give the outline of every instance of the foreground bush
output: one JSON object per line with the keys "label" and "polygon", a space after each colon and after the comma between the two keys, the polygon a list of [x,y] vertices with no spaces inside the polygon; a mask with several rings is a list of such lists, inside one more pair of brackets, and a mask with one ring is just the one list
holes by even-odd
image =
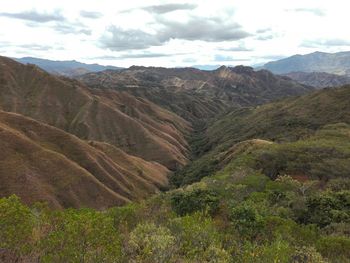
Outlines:
{"label": "foreground bush", "polygon": [[158,226],[151,223],[146,223],[144,224],[140,224],[131,232],[128,243],[127,248],[128,257],[130,258],[131,262],[157,262],[162,263],[169,262],[173,262],[175,253],[177,249],[175,245],[175,237],[171,234],[170,230],[164,227]]}

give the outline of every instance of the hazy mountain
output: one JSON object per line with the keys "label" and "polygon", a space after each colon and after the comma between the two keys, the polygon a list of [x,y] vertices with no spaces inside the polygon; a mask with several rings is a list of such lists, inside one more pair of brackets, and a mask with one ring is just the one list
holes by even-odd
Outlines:
{"label": "hazy mountain", "polygon": [[296,55],[286,58],[279,60],[266,63],[262,68],[266,69],[276,74],[284,74],[292,72],[296,72],[300,71],[305,72],[324,72],[333,74],[344,75],[350,75],[350,50],[349,52],[329,53],[319,52],[315,52],[310,54],[302,55]]}
{"label": "hazy mountain", "polygon": [[90,72],[96,72],[105,70],[110,69],[117,70],[122,68],[111,66],[104,66],[97,64],[87,64],[79,62],[74,60],[68,61],[56,61],[38,58],[30,57],[25,57],[21,58],[13,58],[17,61],[24,64],[34,64],[48,72],[53,74],[67,76],[76,76],[84,74]]}
{"label": "hazy mountain", "polygon": [[332,87],[336,87],[341,86],[346,84],[350,84],[350,77],[343,75],[339,75],[322,72],[291,72],[283,75],[287,76],[296,81],[300,83],[318,88]]}

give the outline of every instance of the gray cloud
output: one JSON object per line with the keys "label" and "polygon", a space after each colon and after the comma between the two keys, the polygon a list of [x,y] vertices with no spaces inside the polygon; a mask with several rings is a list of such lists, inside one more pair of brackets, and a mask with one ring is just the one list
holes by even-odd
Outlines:
{"label": "gray cloud", "polygon": [[302,47],[313,48],[325,47],[330,46],[350,46],[350,41],[349,41],[342,39],[318,39],[314,40],[304,40],[301,44],[300,46]]}
{"label": "gray cloud", "polygon": [[214,61],[217,62],[221,62],[234,61],[238,61],[236,62],[240,61],[244,62],[245,61],[250,61],[250,59],[236,59],[231,56],[222,55],[220,54],[216,54],[214,57]]}
{"label": "gray cloud", "polygon": [[98,12],[90,11],[86,11],[82,10],[81,12],[80,10],[80,16],[85,17],[83,18],[97,19],[102,17],[104,15]]}
{"label": "gray cloud", "polygon": [[128,13],[139,10],[143,10],[150,13],[160,15],[176,11],[181,10],[192,10],[196,8],[198,6],[194,4],[182,3],[169,3],[171,4],[154,5],[137,8],[126,9],[126,10],[119,12],[122,13]]}
{"label": "gray cloud", "polygon": [[177,54],[173,54],[155,53],[141,53],[137,54],[137,53],[135,54],[124,54],[118,57],[120,59],[137,58],[151,58],[164,57],[168,57],[176,55],[179,55]]}
{"label": "gray cloud", "polygon": [[267,60],[279,60],[287,57],[283,55],[267,55],[265,56],[256,56],[252,57],[255,58]]}
{"label": "gray cloud", "polygon": [[192,41],[199,40],[209,42],[213,42],[232,41],[242,39],[251,35],[244,31],[239,24],[232,22],[228,22],[221,18],[208,18],[192,17],[188,21],[183,23],[175,21],[171,21],[158,17],[156,19],[160,28],[154,35],[140,30],[127,30],[114,26],[110,26],[100,40],[102,47],[108,48],[115,51],[139,49],[145,49],[154,46],[160,46],[172,39],[179,39]]}
{"label": "gray cloud", "polygon": [[197,17],[192,17],[188,22],[184,23],[176,21],[171,21],[160,18],[159,17],[158,21],[164,28],[158,32],[158,37],[162,42],[167,41],[171,39],[181,39],[193,41],[194,40],[200,40],[209,42],[213,42],[230,41],[242,39],[251,35],[244,31],[239,24],[232,22],[228,22],[224,19],[220,17],[213,18]]}
{"label": "gray cloud", "polygon": [[61,22],[59,22],[52,26],[51,28],[60,33],[65,34],[78,34],[91,35],[92,31],[91,30],[86,28],[83,24],[79,23]]}
{"label": "gray cloud", "polygon": [[52,49],[53,47],[48,45],[32,44],[21,44],[23,45],[19,45],[16,47],[22,48],[27,50],[42,51],[47,51]]}
{"label": "gray cloud", "polygon": [[258,34],[261,34],[269,32],[273,31],[272,30],[271,28],[261,28],[263,29],[259,29],[255,32]]}
{"label": "gray cloud", "polygon": [[237,52],[242,52],[253,51],[253,49],[245,47],[246,46],[243,45],[234,47],[226,48],[219,48],[218,50],[222,51]]}
{"label": "gray cloud", "polygon": [[177,53],[173,54],[161,53],[143,52],[139,53],[127,53],[116,56],[104,56],[94,57],[90,59],[96,59],[113,60],[120,59],[139,58],[153,58],[166,57],[170,57],[180,55],[184,55],[188,53]]}
{"label": "gray cloud", "polygon": [[233,57],[229,56],[222,55],[218,54],[217,53],[214,57],[214,61],[218,62],[219,61],[232,61],[234,60]]}
{"label": "gray cloud", "polygon": [[159,14],[163,14],[179,10],[192,10],[196,8],[198,6],[194,4],[181,3],[179,4],[172,3],[174,4],[172,4],[154,5],[145,7],[143,8],[142,9],[149,12]]}
{"label": "gray cloud", "polygon": [[144,49],[148,48],[152,46],[158,46],[162,44],[158,39],[156,35],[153,35],[140,30],[125,30],[115,26],[110,26],[107,30],[108,34],[103,36],[100,41],[101,41],[102,46],[110,49],[116,51],[128,50],[139,49]]}
{"label": "gray cloud", "polygon": [[5,47],[10,45],[12,44],[8,41],[0,41],[0,47]]}
{"label": "gray cloud", "polygon": [[272,29],[261,29],[256,31],[257,35],[253,38],[256,40],[264,41],[269,40],[280,37],[284,35],[283,33],[277,33],[272,31]]}
{"label": "gray cloud", "polygon": [[61,11],[57,10],[51,13],[40,13],[34,10],[30,10],[32,11],[27,11],[16,13],[8,13],[4,12],[0,13],[0,16],[18,19],[30,21],[40,23],[44,23],[54,21],[64,21],[65,17],[61,15]]}
{"label": "gray cloud", "polygon": [[254,39],[262,41],[269,40],[270,40],[276,37],[274,34],[267,34],[269,35],[264,35],[258,36]]}
{"label": "gray cloud", "polygon": [[49,24],[44,24],[50,28],[51,28],[57,32],[65,34],[81,34],[90,35],[92,30],[87,29],[86,26],[79,22],[73,22],[69,21],[62,15],[60,10],[55,10],[50,13],[41,13],[34,10],[27,11],[16,13],[0,13],[0,16],[8,17],[18,19],[29,21],[25,24],[30,27],[38,27],[42,26],[42,22],[43,23],[53,22]]}
{"label": "gray cloud", "polygon": [[183,62],[188,63],[193,63],[197,62],[197,60],[191,57],[187,58],[185,58],[181,61]]}
{"label": "gray cloud", "polygon": [[324,10],[317,8],[297,8],[295,9],[287,9],[287,11],[298,12],[303,12],[310,13],[317,16],[325,16],[326,14]]}

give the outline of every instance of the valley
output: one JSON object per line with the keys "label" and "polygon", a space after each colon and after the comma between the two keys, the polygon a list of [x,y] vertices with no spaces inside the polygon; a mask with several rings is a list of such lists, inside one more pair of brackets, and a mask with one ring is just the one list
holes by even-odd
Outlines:
{"label": "valley", "polygon": [[[262,262],[288,262],[292,258],[306,258],[312,262],[347,262],[349,255],[349,227],[350,119],[350,86],[323,88],[302,84],[287,77],[243,66],[221,67],[210,72],[191,68],[132,67],[120,70],[110,70],[80,75],[74,79],[50,74],[35,65],[24,65],[5,57],[0,57],[0,181],[0,225],[11,226],[2,237],[6,251],[0,255],[4,261],[35,262],[70,262],[71,258],[83,256],[87,262],[178,262]],[[16,230],[23,229],[14,239]],[[80,247],[85,241],[87,248]]]}

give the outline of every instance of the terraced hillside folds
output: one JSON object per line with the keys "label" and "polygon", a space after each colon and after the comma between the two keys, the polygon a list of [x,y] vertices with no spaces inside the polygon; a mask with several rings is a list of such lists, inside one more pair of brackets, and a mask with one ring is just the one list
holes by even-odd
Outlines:
{"label": "terraced hillside folds", "polygon": [[77,137],[59,129],[23,116],[18,114],[0,111],[0,196],[7,196],[11,194],[17,194],[25,203],[32,203],[40,201],[48,202],[51,207],[59,208],[66,207],[90,207],[100,209],[112,206],[125,204],[131,200],[138,200],[158,191],[159,188],[167,185],[169,172],[167,168],[155,162],[148,162],[140,158],[129,155],[121,150],[107,143],[81,140]]}
{"label": "terraced hillside folds", "polygon": [[77,136],[82,139],[103,141],[121,148],[128,153],[135,155],[150,161],[156,161],[172,169],[183,166],[188,160],[188,146],[184,136],[191,130],[190,124],[180,117],[142,98],[136,98],[128,93],[109,90],[91,90],[80,82],[69,79],[55,77],[32,65],[23,65],[7,58],[0,57],[0,109],[7,111],[16,112],[64,130]]}

